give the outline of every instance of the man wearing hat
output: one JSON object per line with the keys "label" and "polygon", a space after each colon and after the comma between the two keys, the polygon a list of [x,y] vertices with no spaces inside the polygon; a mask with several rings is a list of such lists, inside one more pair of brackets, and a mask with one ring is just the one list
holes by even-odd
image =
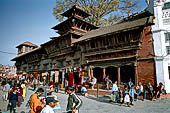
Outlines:
{"label": "man wearing hat", "polygon": [[46,100],[46,105],[42,110],[40,113],[54,113],[53,109],[55,106],[55,105],[58,101],[53,98],[55,97],[47,97]]}
{"label": "man wearing hat", "polygon": [[71,112],[67,112],[70,113],[78,113],[79,108],[81,107],[82,103],[81,99],[74,93],[73,94],[74,88],[70,86],[69,85],[66,89],[67,94],[69,94],[67,106],[67,109],[66,110]]}

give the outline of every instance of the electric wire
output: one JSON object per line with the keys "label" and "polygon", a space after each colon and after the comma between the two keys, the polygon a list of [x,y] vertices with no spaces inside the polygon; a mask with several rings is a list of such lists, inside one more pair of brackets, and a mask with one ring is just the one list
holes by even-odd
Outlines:
{"label": "electric wire", "polygon": [[18,55],[16,53],[6,52],[4,51],[0,51],[0,53],[9,54]]}

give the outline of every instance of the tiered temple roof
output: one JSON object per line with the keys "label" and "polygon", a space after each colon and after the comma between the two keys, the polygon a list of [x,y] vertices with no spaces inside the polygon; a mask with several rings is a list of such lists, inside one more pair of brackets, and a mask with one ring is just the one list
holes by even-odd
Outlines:
{"label": "tiered temple roof", "polygon": [[29,46],[34,47],[38,47],[38,46],[28,41],[25,42],[17,46],[16,48],[19,48],[21,46]]}
{"label": "tiered temple roof", "polygon": [[[89,16],[90,16],[89,14],[84,11],[75,4],[74,6],[62,14],[63,16],[68,17],[68,19],[53,27],[51,28],[57,31],[56,32],[60,34],[60,35],[64,35],[70,33],[75,35],[77,37],[75,37],[76,39],[84,35],[84,33],[85,33],[91,30],[99,28],[97,27],[96,26],[89,23],[83,20],[84,19]],[[73,36],[72,38],[74,38]]]}

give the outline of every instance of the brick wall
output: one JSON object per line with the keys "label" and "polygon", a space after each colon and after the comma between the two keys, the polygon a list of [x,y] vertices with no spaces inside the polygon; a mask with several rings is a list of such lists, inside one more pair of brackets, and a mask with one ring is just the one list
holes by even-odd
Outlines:
{"label": "brick wall", "polygon": [[145,85],[149,82],[151,82],[153,86],[156,82],[155,67],[155,65],[153,61],[141,61],[143,62],[138,62],[138,68],[137,66],[138,76],[138,82],[142,82],[143,85]]}
{"label": "brick wall", "polygon": [[141,39],[142,43],[141,44],[141,48],[138,52],[138,58],[152,58],[153,56],[153,47],[152,36],[151,27],[149,26],[144,28],[144,32],[142,38]]}
{"label": "brick wall", "polygon": [[153,58],[154,58],[153,55],[154,54],[153,51],[153,45],[152,38],[151,27],[149,26],[144,28],[144,33],[141,40],[142,41],[141,45],[141,49],[138,52],[138,64],[137,68],[138,76],[138,82],[140,82],[140,80],[143,84],[147,84],[149,81],[154,85],[156,82],[155,66],[155,62]]}

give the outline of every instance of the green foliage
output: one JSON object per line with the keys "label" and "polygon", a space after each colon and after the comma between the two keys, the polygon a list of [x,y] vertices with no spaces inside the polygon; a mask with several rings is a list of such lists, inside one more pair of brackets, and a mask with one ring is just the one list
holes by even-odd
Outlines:
{"label": "green foliage", "polygon": [[92,15],[90,16],[86,19],[89,23],[99,26],[109,25],[112,24],[121,19],[122,16],[127,16],[135,10],[137,6],[137,0],[57,0],[56,4],[56,8],[54,8],[53,13],[59,21],[63,21],[64,18],[60,14],[67,10],[77,2],[78,6],[88,13]]}

